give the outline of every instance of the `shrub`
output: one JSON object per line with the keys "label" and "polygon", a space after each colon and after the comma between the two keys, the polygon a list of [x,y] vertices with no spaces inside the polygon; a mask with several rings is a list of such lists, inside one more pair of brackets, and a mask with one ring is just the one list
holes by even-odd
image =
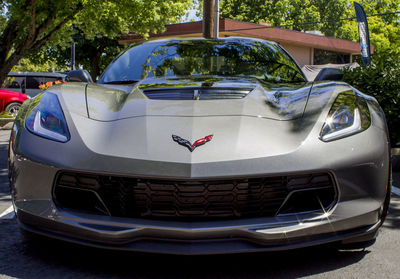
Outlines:
{"label": "shrub", "polygon": [[392,146],[400,145],[400,62],[397,55],[386,53],[387,54],[374,55],[372,64],[369,66],[362,66],[353,70],[345,69],[344,72],[344,81],[366,94],[373,96],[377,99],[385,113],[389,129]]}
{"label": "shrub", "polygon": [[1,111],[0,114],[0,118],[16,118],[12,116],[11,116],[7,113],[5,111]]}

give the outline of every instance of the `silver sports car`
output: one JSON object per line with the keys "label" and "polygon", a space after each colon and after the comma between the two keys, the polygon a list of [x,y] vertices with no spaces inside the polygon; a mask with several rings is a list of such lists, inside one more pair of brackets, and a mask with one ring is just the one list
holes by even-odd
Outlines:
{"label": "silver sports car", "polygon": [[[13,127],[9,152],[9,174],[12,196],[18,223],[24,231],[91,246],[138,251],[184,254],[207,254],[290,249],[332,242],[370,244],[375,238],[388,210],[391,177],[388,133],[384,115],[377,101],[342,82],[332,81],[309,82],[293,59],[276,43],[246,38],[226,38],[217,40],[195,39],[166,39],[135,44],[123,51],[109,66],[96,84],[73,82],[52,87],[23,105]],[[336,76],[327,74],[322,79],[331,79]]]}

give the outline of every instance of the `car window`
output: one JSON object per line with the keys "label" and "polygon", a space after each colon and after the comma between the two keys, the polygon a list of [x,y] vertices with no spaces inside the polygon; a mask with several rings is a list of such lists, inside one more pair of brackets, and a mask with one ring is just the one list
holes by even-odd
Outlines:
{"label": "car window", "polygon": [[24,82],[24,78],[26,77],[22,77],[8,76],[6,79],[5,86],[3,87],[8,88],[13,88],[17,89],[21,88]]}
{"label": "car window", "polygon": [[144,44],[140,43],[135,45],[134,51],[130,52],[131,48],[127,50],[121,54],[115,59],[116,63],[112,63],[108,68],[106,76],[103,75],[104,82],[109,82],[117,80],[139,80],[141,76],[142,69],[141,65],[144,65],[149,56],[149,52],[155,48],[159,44]]}
{"label": "car window", "polygon": [[41,82],[44,83],[50,82],[54,82],[58,80],[61,81],[62,81],[62,78],[60,77],[43,77]]}
{"label": "car window", "polygon": [[42,82],[41,77],[27,76],[26,81],[26,89],[39,89],[39,86]]}
{"label": "car window", "polygon": [[212,75],[221,76],[233,76],[253,77],[263,81],[280,82],[304,82],[305,78],[301,71],[294,61],[281,49],[277,45],[263,41],[234,39],[230,41],[226,40],[175,40],[136,45],[128,49],[113,62],[105,72],[99,83],[110,83],[117,81],[139,80],[154,77],[208,76]]}

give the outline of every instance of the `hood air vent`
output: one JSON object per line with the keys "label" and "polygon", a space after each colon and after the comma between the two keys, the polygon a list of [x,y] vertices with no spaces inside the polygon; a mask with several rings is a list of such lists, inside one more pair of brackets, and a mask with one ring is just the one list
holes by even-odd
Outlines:
{"label": "hood air vent", "polygon": [[161,100],[204,100],[227,99],[240,99],[246,97],[254,88],[170,88],[172,89],[147,89],[143,90],[144,94],[150,99]]}

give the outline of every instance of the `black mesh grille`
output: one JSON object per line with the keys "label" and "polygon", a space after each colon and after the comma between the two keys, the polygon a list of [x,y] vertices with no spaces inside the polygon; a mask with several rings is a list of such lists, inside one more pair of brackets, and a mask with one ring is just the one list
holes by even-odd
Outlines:
{"label": "black mesh grille", "polygon": [[[152,218],[163,219],[167,218],[180,219],[208,219],[261,217],[274,216],[279,213],[293,213],[312,210],[328,209],[335,201],[335,192],[331,177],[327,174],[315,174],[296,176],[287,176],[218,180],[163,180],[73,173],[61,173],[56,182],[54,194],[56,203],[60,206],[84,211],[88,211],[88,204],[82,204],[82,198],[77,200],[76,195],[82,195],[82,189],[96,193],[100,201],[90,212],[101,214],[107,212],[112,216],[139,218]],[[75,193],[71,193],[71,189],[76,189]],[[70,200],[80,201],[74,203]],[[301,201],[295,197],[301,197]],[[98,205],[104,204],[104,208]],[[90,204],[95,204],[92,200]]]}

